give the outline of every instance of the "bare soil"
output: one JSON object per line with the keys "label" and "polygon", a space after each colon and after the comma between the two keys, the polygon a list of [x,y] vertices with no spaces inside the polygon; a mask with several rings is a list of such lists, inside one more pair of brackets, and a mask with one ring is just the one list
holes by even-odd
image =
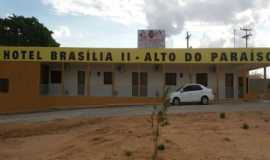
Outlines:
{"label": "bare soil", "polygon": [[[151,159],[152,149],[153,148],[152,141],[151,126],[148,121],[149,116],[135,116],[131,117],[122,117],[77,119],[59,119],[47,122],[17,123],[12,123],[0,124],[0,160],[85,160],[137,160]],[[169,119],[170,125],[162,128],[161,143],[165,145],[165,150],[159,152],[159,159],[162,160],[270,160],[270,112],[239,112],[237,113],[226,113],[226,119],[221,119],[218,113],[192,113],[169,115]],[[248,126],[248,129],[241,128],[245,122]]]}

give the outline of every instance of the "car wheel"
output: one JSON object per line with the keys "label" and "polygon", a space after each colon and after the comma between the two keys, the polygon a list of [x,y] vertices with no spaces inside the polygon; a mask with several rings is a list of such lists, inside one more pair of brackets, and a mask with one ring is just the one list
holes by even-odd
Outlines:
{"label": "car wheel", "polygon": [[180,99],[178,98],[174,98],[173,101],[173,105],[180,105]]}
{"label": "car wheel", "polygon": [[204,96],[201,98],[201,104],[205,105],[209,104],[209,100],[208,97]]}

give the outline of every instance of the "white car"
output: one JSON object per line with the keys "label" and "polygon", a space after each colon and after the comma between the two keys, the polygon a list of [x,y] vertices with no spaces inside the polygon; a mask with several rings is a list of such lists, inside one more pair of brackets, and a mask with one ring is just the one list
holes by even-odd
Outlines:
{"label": "white car", "polygon": [[187,84],[185,85],[177,90],[177,91],[171,93],[169,97],[170,101],[171,104],[176,105],[177,105],[183,102],[200,102],[200,103],[205,105],[207,104],[214,99],[214,95],[212,89],[210,89],[200,84]]}

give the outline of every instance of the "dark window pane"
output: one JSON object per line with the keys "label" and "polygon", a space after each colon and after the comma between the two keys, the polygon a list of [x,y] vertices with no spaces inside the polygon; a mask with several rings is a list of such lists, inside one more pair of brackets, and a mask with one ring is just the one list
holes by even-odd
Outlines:
{"label": "dark window pane", "polygon": [[147,96],[147,73],[145,72],[141,72],[140,75],[140,96],[143,96],[141,97],[146,96]]}
{"label": "dark window pane", "polygon": [[165,84],[168,85],[176,85],[176,77],[177,77],[176,73],[165,73]]}
{"label": "dark window pane", "polygon": [[199,84],[203,85],[207,87],[208,85],[208,74],[206,73],[199,73],[197,74],[196,75],[196,82]]}
{"label": "dark window pane", "polygon": [[9,90],[9,80],[7,79],[0,79],[0,92],[2,92],[7,93]]}
{"label": "dark window pane", "polygon": [[61,83],[62,79],[61,71],[51,71],[51,83],[57,83],[55,84]]}
{"label": "dark window pane", "polygon": [[194,91],[202,90],[201,86],[197,85],[193,85],[192,88],[193,92]]}
{"label": "dark window pane", "polygon": [[186,92],[194,90],[193,89],[193,87],[192,86],[188,86],[184,88],[183,91]]}
{"label": "dark window pane", "polygon": [[78,75],[77,73],[78,79],[78,89],[77,87],[78,91],[78,95],[84,95],[85,93],[85,72],[83,71],[78,71]]}
{"label": "dark window pane", "polygon": [[139,96],[139,87],[138,89],[139,85],[138,86],[139,83],[139,76],[138,72],[132,72],[132,96]]}
{"label": "dark window pane", "polygon": [[111,85],[112,83],[112,72],[104,72],[104,84]]}
{"label": "dark window pane", "polygon": [[48,84],[49,82],[49,65],[41,65],[41,72],[40,77],[41,75],[40,80],[41,78],[41,84]]}

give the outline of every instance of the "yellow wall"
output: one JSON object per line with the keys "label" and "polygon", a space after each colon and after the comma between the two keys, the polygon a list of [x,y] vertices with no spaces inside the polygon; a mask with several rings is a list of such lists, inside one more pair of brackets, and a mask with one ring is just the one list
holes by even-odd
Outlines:
{"label": "yellow wall", "polygon": [[66,96],[39,96],[39,91],[40,65],[39,62],[0,62],[0,78],[9,78],[9,93],[0,93],[0,113],[25,112],[33,111],[44,110],[51,108],[73,107],[84,106],[112,105],[120,105],[143,104],[155,104],[160,101],[154,98],[132,97],[98,97],[78,96],[74,96],[70,97]]}

